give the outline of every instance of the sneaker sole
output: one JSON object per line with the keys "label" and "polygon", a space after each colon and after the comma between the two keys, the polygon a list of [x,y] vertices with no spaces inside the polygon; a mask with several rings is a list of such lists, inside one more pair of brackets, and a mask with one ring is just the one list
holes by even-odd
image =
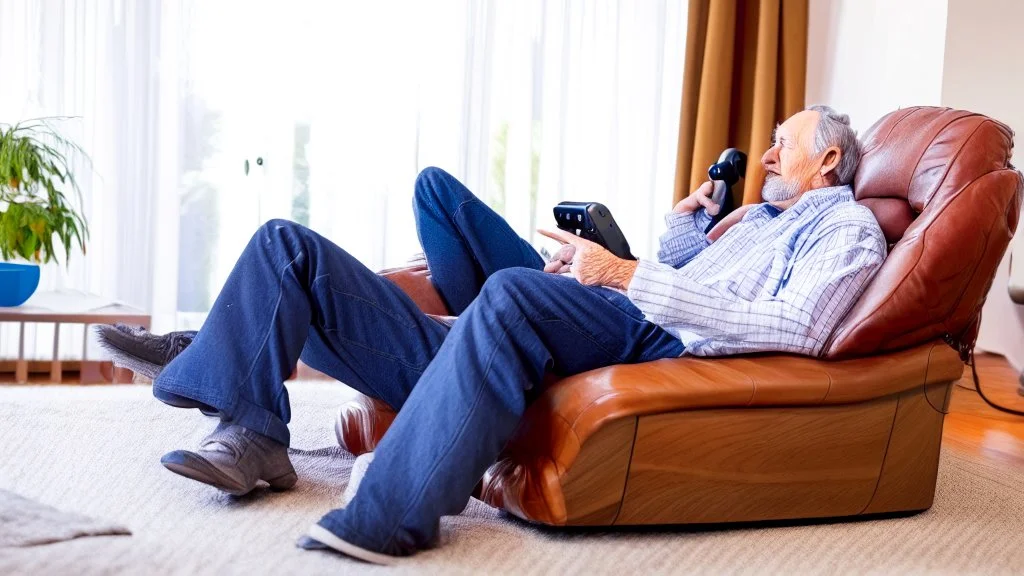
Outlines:
{"label": "sneaker sole", "polygon": [[325,528],[315,523],[307,532],[308,537],[327,546],[332,549],[345,555],[366,562],[378,565],[391,566],[399,564],[401,560],[397,557],[370,551],[350,543],[338,537]]}

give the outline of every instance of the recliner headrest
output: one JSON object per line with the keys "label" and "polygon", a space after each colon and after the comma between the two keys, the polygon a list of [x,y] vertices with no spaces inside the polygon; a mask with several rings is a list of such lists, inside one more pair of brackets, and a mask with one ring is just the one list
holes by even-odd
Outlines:
{"label": "recliner headrest", "polygon": [[832,358],[858,356],[911,346],[942,337],[949,337],[968,347],[974,344],[980,310],[1017,223],[1024,187],[1023,176],[1010,165],[1013,133],[1006,125],[979,114],[946,108],[918,107],[891,112],[869,129],[863,139],[863,151],[853,187],[858,201],[873,211],[892,247],[884,264],[834,333],[823,355]]}
{"label": "recliner headrest", "polygon": [[901,239],[908,226],[935,198],[945,198],[962,186],[989,172],[1008,167],[1012,148],[1012,131],[1003,124],[986,117],[966,111],[932,107],[914,107],[896,111],[885,116],[868,129],[862,140],[862,151],[854,183],[855,197],[874,213],[888,241],[894,243]]}

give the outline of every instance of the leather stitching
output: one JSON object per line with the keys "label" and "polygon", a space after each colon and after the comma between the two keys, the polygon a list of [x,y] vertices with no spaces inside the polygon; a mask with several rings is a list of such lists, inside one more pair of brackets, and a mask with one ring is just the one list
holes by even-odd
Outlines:
{"label": "leather stitching", "polygon": [[624,480],[623,485],[622,494],[615,514],[610,523],[610,525],[615,525],[619,516],[620,516],[628,486],[632,461],[639,429],[639,417],[634,415],[634,431],[633,440],[630,449],[630,453]]}
{"label": "leather stitching", "polygon": [[[946,163],[942,176],[931,191],[927,194],[923,203],[922,212],[927,208],[937,191],[945,182],[951,168],[956,162],[963,151],[986,122],[981,120],[974,128],[968,136],[963,140],[953,156]],[[929,145],[922,150],[917,162],[915,164],[912,174],[916,174],[925,154],[931,146],[937,136],[955,123],[962,119],[971,116],[962,116],[953,119],[945,123],[931,136]],[[909,201],[909,188],[908,190],[908,203]]]}
{"label": "leather stitching", "polygon": [[897,395],[897,403],[893,413],[892,420],[890,426],[890,431],[882,461],[878,470],[878,475],[876,479],[876,485],[871,496],[867,502],[857,515],[863,514],[870,506],[873,501],[881,482],[882,476],[884,471],[889,449],[891,445],[892,435],[894,431],[896,418],[899,411],[899,407],[902,399],[901,395]]}
{"label": "leather stitching", "polygon": [[897,126],[916,112],[920,111],[923,108],[908,108],[903,116],[897,119],[889,129],[883,138],[880,139],[877,145],[869,149],[862,151],[862,155],[875,151],[886,142],[887,142],[890,136]]}

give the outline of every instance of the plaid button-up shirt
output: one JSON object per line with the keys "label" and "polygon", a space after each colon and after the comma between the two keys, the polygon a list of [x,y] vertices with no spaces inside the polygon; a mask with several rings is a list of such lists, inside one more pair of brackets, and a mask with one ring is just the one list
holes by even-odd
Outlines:
{"label": "plaid button-up shirt", "polygon": [[818,356],[834,329],[855,302],[886,257],[886,241],[871,211],[855,202],[850,186],[817,189],[804,194],[792,208],[782,211],[768,204],[757,205],[713,244],[702,232],[711,219],[702,209],[690,215],[667,214],[668,231],[662,236],[657,262],[641,260],[626,294],[648,319],[682,339],[687,354],[710,356],[766,351],[778,351]]}

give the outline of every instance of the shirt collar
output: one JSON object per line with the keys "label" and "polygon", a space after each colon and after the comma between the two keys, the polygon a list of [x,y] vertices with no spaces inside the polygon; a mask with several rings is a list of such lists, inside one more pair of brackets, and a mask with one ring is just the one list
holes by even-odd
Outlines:
{"label": "shirt collar", "polygon": [[804,193],[793,206],[789,208],[786,212],[800,213],[808,209],[819,209],[827,207],[843,202],[854,201],[854,196],[852,188],[848,185],[842,185],[815,189]]}

